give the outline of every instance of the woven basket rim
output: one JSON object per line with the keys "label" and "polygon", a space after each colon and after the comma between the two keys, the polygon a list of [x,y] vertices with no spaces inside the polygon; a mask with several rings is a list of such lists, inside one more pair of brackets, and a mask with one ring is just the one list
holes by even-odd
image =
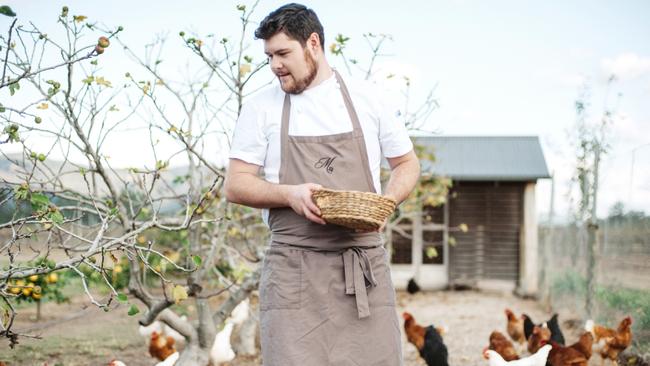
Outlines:
{"label": "woven basket rim", "polygon": [[324,188],[313,191],[313,198],[315,202],[321,210],[322,216],[325,221],[352,228],[369,228],[376,229],[380,227],[391,214],[394,210],[397,204],[396,200],[373,192],[369,192],[346,190],[337,190]]}
{"label": "woven basket rim", "polygon": [[390,197],[379,194],[378,193],[361,191],[349,190],[338,190],[325,188],[321,188],[313,191],[313,195],[320,195],[329,193],[340,194],[360,194],[376,196],[377,198],[386,200],[391,202],[395,205],[397,205],[396,200]]}

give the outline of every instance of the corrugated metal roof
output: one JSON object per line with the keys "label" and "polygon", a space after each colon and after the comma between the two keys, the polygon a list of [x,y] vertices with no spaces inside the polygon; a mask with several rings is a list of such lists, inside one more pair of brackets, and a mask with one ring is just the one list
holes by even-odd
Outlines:
{"label": "corrugated metal roof", "polygon": [[422,161],[422,171],[446,176],[456,180],[492,180],[527,181],[550,177],[539,140],[538,136],[414,136],[413,140],[415,144],[422,145],[433,150],[436,160],[432,165],[429,161]]}

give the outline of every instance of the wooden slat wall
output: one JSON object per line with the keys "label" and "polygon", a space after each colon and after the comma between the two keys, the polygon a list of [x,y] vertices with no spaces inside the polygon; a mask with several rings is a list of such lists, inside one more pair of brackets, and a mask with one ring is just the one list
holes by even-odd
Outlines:
{"label": "wooden slat wall", "polygon": [[[393,230],[392,237],[392,249],[391,262],[395,264],[411,264],[412,260],[412,239],[410,238],[404,237],[397,232]],[[413,231],[409,229],[407,230],[405,229],[406,233],[410,235]]]}
{"label": "wooden slat wall", "polygon": [[524,183],[514,182],[454,182],[450,204],[450,226],[454,227],[462,223],[468,224],[469,229],[468,233],[456,232],[451,234],[456,240],[456,246],[450,246],[450,281],[455,282],[470,282],[480,279],[518,280],[519,270],[519,236],[523,213],[523,199]]}

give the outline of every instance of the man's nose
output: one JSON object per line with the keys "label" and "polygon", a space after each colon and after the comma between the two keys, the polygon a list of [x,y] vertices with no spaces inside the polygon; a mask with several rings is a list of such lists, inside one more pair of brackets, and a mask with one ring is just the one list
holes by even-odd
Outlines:
{"label": "man's nose", "polygon": [[281,62],[278,58],[271,58],[270,63],[272,69],[275,73],[276,72],[283,68],[281,67],[283,66]]}

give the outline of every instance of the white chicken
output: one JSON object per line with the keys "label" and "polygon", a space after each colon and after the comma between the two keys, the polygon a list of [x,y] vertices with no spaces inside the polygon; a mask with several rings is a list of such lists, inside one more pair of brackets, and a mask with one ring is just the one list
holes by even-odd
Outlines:
{"label": "white chicken", "polygon": [[[176,344],[184,345],[186,339],[179,333],[172,328],[160,321],[156,320],[148,326],[139,326],[138,330],[140,335],[147,339],[151,339],[151,335],[154,331],[163,336],[163,337],[170,336],[175,340]],[[183,315],[180,319],[187,320],[187,316]]]}
{"label": "white chicken", "polygon": [[156,365],[154,366],[171,366],[175,365],[175,364],[179,358],[179,352],[174,352],[164,360],[160,362],[156,363]]}
{"label": "white chicken", "polygon": [[150,339],[151,335],[154,331],[158,333],[158,334],[162,334],[163,332],[163,323],[157,320],[156,320],[148,326],[144,326],[140,325],[138,331],[141,336],[145,338]]}
{"label": "white chicken", "polygon": [[222,363],[231,361],[235,358],[235,354],[232,348],[230,341],[231,336],[234,325],[232,322],[226,322],[224,328],[216,335],[215,340],[211,349],[210,353],[210,357],[211,365],[216,366]]}
{"label": "white chicken", "polygon": [[508,362],[503,359],[498,353],[492,350],[486,350],[484,353],[484,357],[489,360],[489,365],[492,366],[545,366],[549,353],[552,349],[551,345],[546,344],[542,347],[534,354],[526,358],[521,359]]}
{"label": "white chicken", "polygon": [[239,303],[233,310],[230,317],[225,321],[232,323],[236,325],[242,324],[249,316],[249,311],[250,307],[248,298]]}

